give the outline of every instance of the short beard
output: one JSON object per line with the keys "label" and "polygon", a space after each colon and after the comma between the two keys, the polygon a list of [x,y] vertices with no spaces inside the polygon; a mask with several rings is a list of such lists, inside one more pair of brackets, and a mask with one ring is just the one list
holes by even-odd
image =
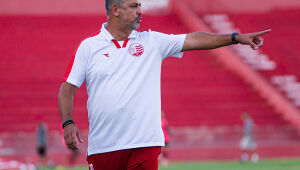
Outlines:
{"label": "short beard", "polygon": [[126,23],[126,21],[124,21],[121,17],[120,21],[124,24],[128,26],[132,31],[135,30],[139,29],[140,25],[139,22],[137,25],[136,22],[141,18],[139,17],[135,18],[135,20],[131,23]]}

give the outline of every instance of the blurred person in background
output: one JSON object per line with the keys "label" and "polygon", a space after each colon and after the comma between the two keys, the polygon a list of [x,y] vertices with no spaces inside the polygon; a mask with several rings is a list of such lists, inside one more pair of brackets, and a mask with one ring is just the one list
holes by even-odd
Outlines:
{"label": "blurred person in background", "polygon": [[161,116],[162,129],[163,131],[165,142],[165,146],[162,147],[162,150],[160,156],[160,162],[162,166],[168,166],[169,162],[168,159],[169,157],[168,148],[170,140],[170,133],[171,135],[170,130],[168,124],[168,122],[165,115],[164,111],[162,111]]}
{"label": "blurred person in background", "polygon": [[53,162],[50,160],[49,159],[47,153],[47,127],[45,123],[44,124],[42,115],[38,115],[37,114],[36,119],[38,125],[36,134],[37,138],[37,147],[38,161],[37,168],[41,168],[45,166],[53,167]]}
{"label": "blurred person in background", "polygon": [[80,154],[79,149],[75,150],[70,150],[68,164],[68,168],[71,170],[72,170],[75,165],[79,155]]}
{"label": "blurred person in background", "polygon": [[146,170],[158,170],[158,157],[164,144],[164,138],[161,123],[161,102],[160,89],[161,67],[162,61],[170,56],[181,58],[184,51],[213,49],[238,43],[248,45],[255,50],[263,45],[263,38],[260,36],[271,31],[269,30],[255,33],[245,34],[234,33],[230,34],[216,34],[199,32],[176,35],[170,35],[152,31],[138,32],[134,30],[139,28],[142,21],[142,12],[140,0],[104,0],[107,13],[107,23],[103,24],[100,32],[82,41],[65,74],[60,90],[58,99],[65,141],[68,147],[73,150],[77,150],[79,143],[83,142],[82,138],[72,116],[73,100],[77,90],[85,81],[87,89],[88,97],[87,107],[89,119],[89,129],[87,159],[90,169],[97,170],[141,169]]}
{"label": "blurred person in background", "polygon": [[240,149],[242,154],[241,155],[240,161],[243,162],[247,162],[250,155],[250,158],[253,163],[255,163],[259,161],[259,157],[256,150],[256,145],[253,134],[253,129],[254,123],[250,115],[246,112],[244,112],[241,117],[243,121],[243,136],[240,142]]}

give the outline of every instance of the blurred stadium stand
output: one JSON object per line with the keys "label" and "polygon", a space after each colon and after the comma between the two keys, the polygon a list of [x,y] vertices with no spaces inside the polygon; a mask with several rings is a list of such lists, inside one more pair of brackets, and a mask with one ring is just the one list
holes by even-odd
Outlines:
{"label": "blurred stadium stand", "polygon": [[[299,83],[300,75],[298,67],[300,62],[297,38],[299,34],[300,0],[278,1],[262,0],[258,1],[250,0],[179,0],[168,1],[144,0],[145,15],[143,21],[141,31],[149,29],[166,33],[180,34],[195,31],[212,31],[217,32],[228,30],[228,24],[230,28],[245,32],[252,32],[270,28],[274,31],[266,37],[265,45],[259,52],[258,56],[265,55],[263,62],[269,64],[269,69],[259,69],[256,61],[252,62],[234,47],[228,47],[219,50],[186,52],[182,60],[171,58],[164,61],[162,71],[162,107],[166,113],[173,135],[170,151],[172,160],[227,159],[239,159],[238,145],[242,129],[241,125],[240,114],[245,111],[249,112],[257,125],[255,132],[257,140],[259,154],[263,157],[300,156],[300,137],[298,127],[300,123],[299,104],[300,88]],[[75,49],[82,40],[100,29],[101,25],[106,19],[103,0],[92,0],[82,1],[76,0],[44,1],[30,0],[26,1],[16,0],[1,0],[0,5],[0,33],[1,52],[0,73],[0,110],[1,115],[0,124],[0,156],[27,162],[35,162],[35,141],[36,115],[42,114],[50,132],[49,137],[49,155],[57,162],[67,162],[60,157],[68,153],[61,143],[60,127],[61,123],[57,102],[57,97],[61,79]],[[88,126],[86,103],[87,96],[84,85],[76,94],[74,106],[74,113],[75,121],[86,137]],[[79,163],[85,163],[85,150],[87,143],[81,146],[82,154]],[[225,25],[221,25],[222,20]]]}

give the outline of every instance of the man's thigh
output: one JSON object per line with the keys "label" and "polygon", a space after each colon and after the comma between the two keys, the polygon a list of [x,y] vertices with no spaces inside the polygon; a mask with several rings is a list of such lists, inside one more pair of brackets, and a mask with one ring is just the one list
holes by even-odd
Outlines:
{"label": "man's thigh", "polygon": [[92,170],[157,170],[158,168],[158,157],[161,151],[161,147],[148,147],[146,148],[140,148],[124,150],[106,153],[91,155],[87,157],[87,160],[89,165],[89,169]]}
{"label": "man's thigh", "polygon": [[158,158],[161,151],[161,147],[150,147],[146,148],[139,148],[132,150],[132,152],[130,158],[128,162],[128,166],[127,170],[158,170]]}
{"label": "man's thigh", "polygon": [[87,157],[87,159],[89,166],[89,170],[126,170],[126,162],[121,162],[123,161],[122,158],[121,160],[123,151],[114,151],[116,152],[112,152],[97,154],[91,155]]}

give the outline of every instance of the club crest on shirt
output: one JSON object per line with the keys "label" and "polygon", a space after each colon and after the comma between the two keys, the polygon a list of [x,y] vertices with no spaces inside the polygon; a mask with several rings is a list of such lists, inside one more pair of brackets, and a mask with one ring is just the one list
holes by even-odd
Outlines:
{"label": "club crest on shirt", "polygon": [[135,44],[131,44],[129,48],[129,53],[133,56],[138,57],[142,55],[144,51],[144,48],[141,44],[137,43],[133,43]]}

